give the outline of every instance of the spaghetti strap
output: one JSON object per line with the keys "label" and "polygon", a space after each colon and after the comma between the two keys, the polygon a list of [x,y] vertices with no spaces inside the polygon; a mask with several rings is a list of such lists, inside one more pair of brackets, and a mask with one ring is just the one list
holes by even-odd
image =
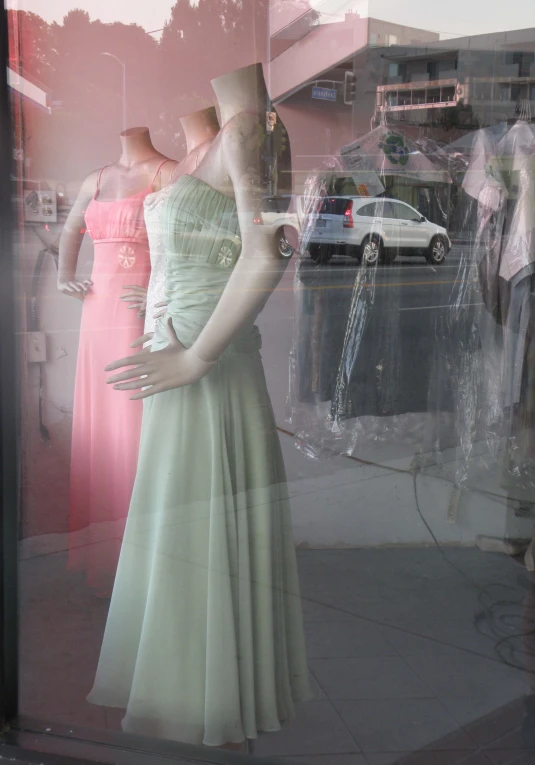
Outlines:
{"label": "spaghetti strap", "polygon": [[100,170],[97,179],[97,187],[94,196],[94,200],[95,198],[96,200],[100,193],[100,188],[101,180],[103,172],[106,168],[110,166],[111,165],[104,165]]}
{"label": "spaghetti strap", "polygon": [[164,164],[165,164],[174,160],[167,158],[166,157],[159,165],[153,178],[151,185],[152,189],[154,186],[154,184]]}

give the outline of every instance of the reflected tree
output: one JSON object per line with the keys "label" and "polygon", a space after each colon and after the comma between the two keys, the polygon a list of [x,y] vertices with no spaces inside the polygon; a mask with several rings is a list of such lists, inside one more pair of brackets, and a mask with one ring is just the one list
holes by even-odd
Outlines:
{"label": "reflected tree", "polygon": [[196,5],[187,0],[177,0],[171,11],[171,16],[162,33],[160,48],[162,78],[163,130],[173,135],[173,139],[183,151],[184,145],[179,132],[175,132],[178,126],[177,117],[196,111],[214,103],[214,96],[210,83],[212,79],[223,73],[232,71],[249,63],[265,60],[267,47],[267,30],[268,0],[200,0]]}
{"label": "reflected tree", "polygon": [[129,125],[148,125],[158,148],[166,154],[180,158],[185,148],[179,125],[179,117],[215,103],[210,81],[216,76],[256,61],[265,61],[268,45],[268,0],[176,0],[159,41],[136,24],[106,23],[91,19],[87,11],[80,8],[71,10],[60,23],[48,24],[36,14],[17,12],[17,25],[24,29],[23,64],[31,79],[45,84],[56,107],[51,116],[37,117],[37,121],[46,120],[46,128],[36,129],[34,150],[41,174],[68,180],[78,179],[90,170],[116,158],[118,149],[118,134],[122,128],[122,69],[120,63],[101,53],[110,53],[124,63],[126,75],[127,115]]}

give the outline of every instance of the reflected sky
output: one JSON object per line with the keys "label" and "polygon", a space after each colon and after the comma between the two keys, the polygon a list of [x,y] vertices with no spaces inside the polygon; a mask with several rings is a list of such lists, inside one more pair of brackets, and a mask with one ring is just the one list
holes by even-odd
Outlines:
{"label": "reflected sky", "polygon": [[[495,0],[451,0],[431,3],[427,0],[311,0],[311,5],[321,13],[321,22],[342,20],[345,10],[356,10],[360,13],[399,24],[440,32],[443,38],[535,27],[535,4],[517,0],[506,4]],[[173,0],[153,0],[149,3],[135,0],[87,0],[83,3],[78,0],[56,0],[52,3],[45,3],[41,0],[7,0],[7,8],[31,11],[38,14],[48,21],[61,21],[64,15],[74,8],[82,6],[88,11],[92,19],[99,19],[105,22],[137,23],[148,31],[161,29],[169,16]],[[293,0],[282,0],[288,4]]]}

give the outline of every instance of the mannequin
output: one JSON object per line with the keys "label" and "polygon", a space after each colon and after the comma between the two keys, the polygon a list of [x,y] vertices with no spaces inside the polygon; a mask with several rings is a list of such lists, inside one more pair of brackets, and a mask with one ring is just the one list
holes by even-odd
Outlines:
{"label": "mannequin", "polygon": [[[134,191],[147,186],[154,174],[155,166],[167,158],[154,148],[148,128],[144,127],[128,128],[120,134],[122,151],[118,163],[108,166],[104,186],[99,196],[102,200],[115,201],[130,196]],[[99,171],[94,171],[88,175],[82,184],[79,194],[67,219],[60,241],[58,276],[58,290],[80,300],[92,285],[92,279],[76,280],[76,267],[85,228],[85,210],[96,194]],[[155,188],[166,184],[170,178],[171,167],[166,171],[162,168],[161,179],[155,179]]]}
{"label": "mannequin", "polygon": [[260,357],[260,335],[254,321],[285,268],[271,229],[254,223],[254,212],[265,191],[264,151],[267,95],[260,65],[253,65],[213,81],[223,126],[194,174],[180,177],[163,206],[162,221],[167,259],[166,285],[167,321],[156,327],[151,348],[109,366],[113,369],[139,363],[135,370],[115,375],[108,381],[125,390],[149,386],[134,398],[146,397],[138,470],[95,682],[88,699],[91,703],[126,708],[123,730],[216,747],[238,748],[262,732],[276,731],[294,716],[294,701],[310,699],[296,561],[282,455]]}
{"label": "mannequin", "polygon": [[[209,146],[219,132],[219,124],[215,107],[210,107],[180,118],[180,122],[183,129],[186,141],[187,151],[187,156],[180,165],[186,173],[196,169],[202,160]],[[197,155],[189,157],[195,150]]]}
{"label": "mannequin", "polygon": [[[161,207],[174,182],[182,175],[194,172],[219,131],[219,125],[215,108],[210,107],[180,118],[186,141],[187,154],[182,161],[173,165],[171,182],[146,197],[144,203],[144,213],[149,239],[151,258],[151,274],[148,289],[138,285],[128,286],[129,291],[121,297],[122,301],[130,303],[129,309],[137,309],[141,315],[145,315],[145,333],[154,330],[155,319],[164,314],[165,252],[162,244],[161,229],[159,218]],[[157,308],[161,309],[155,314]]]}
{"label": "mannequin", "polygon": [[[150,272],[149,248],[143,217],[143,201],[148,194],[167,180],[172,163],[153,147],[148,128],[130,128],[121,134],[122,154],[117,162],[89,175],[84,181],[66,222],[59,245],[58,289],[65,294],[83,301],[74,397],[70,485],[70,531],[69,568],[85,572],[87,583],[103,596],[110,595],[136,468],[142,410],[124,398],[110,398],[101,370],[111,348],[126,350],[142,329],[142,318],[128,311],[118,299],[126,286],[133,281],[146,289]],[[93,268],[90,279],[80,280],[75,277],[81,243],[86,227],[95,243]]]}
{"label": "mannequin", "polygon": [[[267,95],[261,64],[256,64],[215,79],[212,83],[220,108],[221,124],[226,128],[214,144],[196,173],[198,178],[227,196],[235,195],[241,201],[240,228],[243,245],[242,255],[233,271],[229,284],[214,312],[192,348],[187,349],[176,346],[175,350],[157,357],[139,354],[129,359],[122,359],[107,367],[109,371],[133,364],[140,365],[146,358],[150,360],[152,373],[141,382],[139,376],[146,373],[139,368],[110,378],[111,384],[138,378],[135,382],[116,384],[116,390],[128,390],[144,387],[143,393],[133,394],[132,399],[143,398],[158,392],[194,382],[205,374],[244,323],[259,312],[283,275],[288,262],[278,257],[272,231],[267,227],[254,225],[254,215],[266,190],[263,182],[260,156],[262,148],[258,141],[259,132],[264,130]],[[221,173],[221,154],[226,152],[232,155],[233,164],[225,174]],[[170,349],[177,339],[169,327]],[[279,171],[281,177],[289,176],[288,168],[281,167]],[[282,122],[278,118],[275,129],[283,130]],[[239,303],[235,302],[236,295],[240,295]],[[256,166],[249,161],[254,157]],[[149,339],[143,336],[139,342]]]}

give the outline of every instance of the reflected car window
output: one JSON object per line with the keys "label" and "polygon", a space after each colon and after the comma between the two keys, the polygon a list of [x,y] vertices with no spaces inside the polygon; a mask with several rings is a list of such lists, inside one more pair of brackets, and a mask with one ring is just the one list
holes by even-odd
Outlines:
{"label": "reflected car window", "polygon": [[374,203],[372,204],[367,204],[362,207],[357,211],[357,215],[364,217],[375,217],[376,213],[376,204]]}
{"label": "reflected car window", "polygon": [[417,221],[420,219],[421,215],[416,211],[406,205],[399,203],[393,203],[394,210],[398,218],[402,220]]}

